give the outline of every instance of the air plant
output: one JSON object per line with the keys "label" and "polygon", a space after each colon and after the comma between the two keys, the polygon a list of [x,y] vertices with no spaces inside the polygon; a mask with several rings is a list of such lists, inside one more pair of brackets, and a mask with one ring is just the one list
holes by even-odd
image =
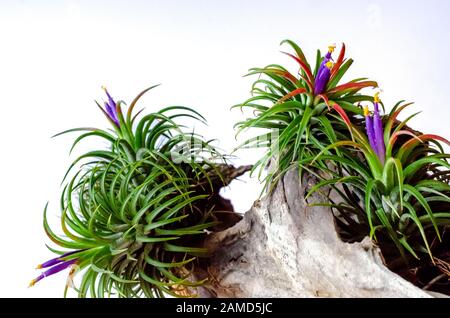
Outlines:
{"label": "air plant", "polygon": [[[204,123],[204,118],[193,109],[181,106],[172,106],[144,115],[133,113],[137,103],[153,86],[140,93],[123,112],[124,101],[115,101],[105,87],[106,102],[96,104],[111,124],[112,129],[76,128],[59,133],[82,132],[74,141],[71,150],[87,137],[98,137],[107,142],[108,147],[87,152],[74,160],[64,177],[60,205],[62,234],[57,234],[49,225],[46,206],[44,210],[44,230],[56,247],[49,247],[57,256],[37,266],[43,272],[31,282],[31,286],[54,274],[69,270],[69,283],[76,274],[81,276],[80,287],[75,287],[80,297],[101,297],[115,295],[119,297],[134,297],[195,296],[195,287],[203,283],[192,278],[192,273],[209,251],[201,246],[205,234],[219,224],[216,205],[219,190],[239,174],[227,172],[226,157],[200,135],[190,132],[177,121],[181,118]],[[401,101],[387,114],[378,94],[364,95],[361,89],[378,87],[376,82],[361,78],[340,85],[342,78],[354,61],[345,57],[344,43],[337,58],[333,59],[335,45],[330,45],[324,57],[318,50],[313,70],[299,46],[290,40],[284,40],[296,53],[287,53],[299,66],[299,73],[292,73],[280,65],[272,64],[262,68],[253,68],[248,75],[260,75],[252,87],[252,97],[234,107],[253,111],[253,116],[236,124],[239,133],[246,129],[261,128],[267,131],[246,141],[239,148],[265,147],[267,152],[253,167],[252,172],[259,170],[259,178],[268,166],[272,167],[264,179],[265,189],[270,192],[285,173],[294,166],[301,173],[306,170],[320,178],[319,182],[311,188],[305,199],[315,192],[333,188],[338,198],[326,194],[327,202],[319,203],[333,208],[342,237],[350,242],[368,236],[382,247],[383,254],[388,248],[406,264],[429,257],[431,264],[441,262],[434,254],[450,222],[450,155],[443,150],[442,143],[450,144],[444,137],[413,131],[407,124],[417,113],[401,121],[397,119],[402,110],[412,104]],[[373,112],[366,106],[360,108],[360,103],[373,103]]]}
{"label": "air plant", "polygon": [[[379,107],[380,101],[377,93],[374,98],[374,112],[372,116],[367,106],[364,107],[365,126],[366,134],[354,123],[346,123],[353,140],[340,140],[329,145],[314,157],[310,157],[310,164],[321,170],[325,167],[324,162],[333,162],[338,169],[327,169],[327,173],[332,176],[320,182],[310,190],[308,196],[324,186],[332,186],[340,194],[341,202],[326,204],[338,210],[341,224],[350,231],[360,230],[363,237],[366,233],[377,242],[377,236],[386,237],[394,243],[403,259],[408,262],[406,251],[415,259],[419,259],[426,252],[434,263],[431,242],[439,241],[446,225],[450,224],[450,185],[450,165],[448,161],[450,155],[445,153],[440,142],[450,145],[449,141],[439,136],[414,132],[405,124],[418,113],[401,122],[396,121],[399,113],[410,104],[397,103],[388,116],[381,117]],[[332,152],[340,150],[339,156]],[[402,138],[402,143],[397,142]]]}
{"label": "air plant", "polygon": [[[288,169],[296,167],[300,173],[306,170],[322,180],[312,187],[306,197],[317,191],[332,188],[338,196],[331,197],[327,191],[324,197],[328,201],[320,204],[332,207],[335,214],[341,237],[347,241],[356,241],[368,236],[382,247],[383,256],[389,255],[392,264],[404,263],[407,269],[411,269],[411,262],[425,266],[424,256],[428,255],[430,264],[444,263],[448,261],[442,239],[450,223],[450,175],[449,154],[445,153],[441,143],[449,144],[446,139],[435,135],[418,133],[406,125],[417,113],[402,122],[397,120],[399,113],[411,104],[397,103],[387,116],[382,114],[385,110],[377,94],[373,96],[362,94],[360,89],[377,86],[376,82],[361,78],[342,84],[338,83],[354,61],[345,59],[345,44],[335,62],[333,55],[336,45],[331,45],[324,56],[318,51],[313,72],[299,45],[288,40],[281,42],[291,45],[296,54],[285,53],[299,64],[299,72],[295,75],[282,66],[276,64],[251,69],[249,75],[257,74],[261,76],[252,85],[252,97],[235,107],[252,110],[254,116],[236,124],[239,132],[251,128],[260,128],[273,131],[278,133],[265,133],[245,141],[240,148],[266,147],[266,153],[255,165],[253,171],[259,168],[259,177],[269,167],[267,175],[263,180],[269,192]],[[361,103],[373,103],[373,113],[366,107],[360,107]],[[436,252],[444,255],[445,261],[436,257]]]}
{"label": "air plant", "polygon": [[300,69],[296,76],[281,65],[272,64],[262,68],[253,68],[248,75],[257,74],[261,76],[253,83],[252,90],[253,96],[244,102],[233,107],[251,109],[255,117],[237,123],[238,133],[249,128],[260,128],[277,131],[279,137],[272,139],[271,131],[245,141],[239,148],[267,147],[266,154],[254,165],[253,172],[259,168],[259,178],[267,166],[274,163],[274,159],[276,152],[280,154],[276,167],[270,171],[264,179],[266,187],[270,190],[289,168],[307,157],[316,154],[330,143],[349,137],[348,132],[332,114],[336,111],[346,117],[346,121],[350,122],[352,116],[362,115],[362,111],[355,103],[363,101],[371,101],[372,97],[360,93],[361,89],[369,87],[377,87],[377,83],[363,78],[356,79],[344,84],[338,84],[353,62],[353,59],[345,59],[345,45],[343,44],[337,60],[333,62],[332,52],[336,49],[334,45],[329,46],[328,51],[323,57],[318,49],[314,70],[312,70],[301,48],[291,40],[285,40],[281,44],[287,43],[294,50],[295,54],[283,52],[297,62]]}
{"label": "air plant", "polygon": [[204,118],[192,109],[180,106],[172,106],[140,117],[132,112],[141,96],[155,86],[139,94],[132,102],[125,114],[123,110],[124,102],[114,100],[106,89],[107,100],[104,105],[97,104],[111,124],[113,130],[105,130],[94,128],[78,128],[62,132],[83,132],[73,143],[72,149],[81,141],[88,137],[98,137],[110,144],[106,149],[94,150],[81,155],[72,163],[65,176],[65,184],[61,197],[61,228],[63,235],[59,235],[50,228],[47,218],[47,206],[44,212],[44,228],[47,235],[59,248],[49,248],[58,256],[38,266],[47,270],[32,281],[33,285],[44,278],[70,268],[69,277],[79,274],[82,276],[80,286],[76,288],[80,297],[102,297],[115,294],[119,297],[163,297],[168,294],[175,296],[193,296],[194,292],[190,288],[200,285],[204,281],[194,281],[190,276],[199,258],[206,256],[209,252],[200,245],[206,231],[219,222],[214,212],[218,189],[228,183],[221,173],[225,158],[208,142],[198,135],[184,131],[184,126],[177,124],[176,120],[181,117],[204,123]]}

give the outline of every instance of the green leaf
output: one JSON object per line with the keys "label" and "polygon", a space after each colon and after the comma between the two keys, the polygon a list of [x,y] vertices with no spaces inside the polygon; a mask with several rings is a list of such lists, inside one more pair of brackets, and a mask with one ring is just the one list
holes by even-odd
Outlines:
{"label": "green leaf", "polygon": [[438,238],[441,242],[441,238],[438,227],[435,220],[433,213],[430,207],[425,199],[416,188],[410,185],[406,184],[404,186],[404,190],[409,193],[414,197],[417,199],[417,200],[425,210],[429,217],[432,223]]}

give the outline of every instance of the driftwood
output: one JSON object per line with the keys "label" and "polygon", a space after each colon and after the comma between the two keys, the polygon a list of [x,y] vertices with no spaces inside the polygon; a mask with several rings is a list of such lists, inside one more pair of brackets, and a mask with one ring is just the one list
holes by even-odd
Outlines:
{"label": "driftwood", "polygon": [[283,178],[272,193],[256,202],[238,223],[224,231],[211,233],[204,244],[214,252],[204,269],[196,273],[197,278],[209,277],[209,284],[197,291],[200,297],[423,297],[440,296],[420,289],[391,271],[385,266],[379,249],[367,238],[357,243],[345,243],[339,237],[335,227],[333,214],[330,208],[321,206],[308,207],[308,203],[323,203],[326,199],[317,193],[309,197],[307,203],[304,198],[307,191],[317,181],[311,176],[305,175],[300,183],[297,170],[291,170]]}

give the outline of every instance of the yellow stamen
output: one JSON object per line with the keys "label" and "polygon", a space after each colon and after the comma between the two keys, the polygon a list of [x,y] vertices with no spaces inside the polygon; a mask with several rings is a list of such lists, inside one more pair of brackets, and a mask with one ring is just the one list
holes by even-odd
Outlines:
{"label": "yellow stamen", "polygon": [[38,264],[40,265],[37,265],[36,269],[42,269],[42,267],[43,269],[42,264]]}
{"label": "yellow stamen", "polygon": [[28,288],[29,286],[29,288],[34,286],[36,283],[36,279],[33,279],[29,284]]}
{"label": "yellow stamen", "polygon": [[331,69],[333,66],[333,62],[329,61],[324,65],[328,68]]}
{"label": "yellow stamen", "polygon": [[368,106],[364,106],[363,108],[364,112],[364,116],[369,116],[369,110]]}
{"label": "yellow stamen", "polygon": [[104,86],[100,87],[105,91],[107,91],[107,88]]}
{"label": "yellow stamen", "polygon": [[336,45],[334,44],[330,45],[329,44],[328,49],[329,53],[333,53],[336,47]]}
{"label": "yellow stamen", "polygon": [[380,98],[379,97],[380,92],[376,92],[374,95],[374,102],[377,103],[381,102]]}

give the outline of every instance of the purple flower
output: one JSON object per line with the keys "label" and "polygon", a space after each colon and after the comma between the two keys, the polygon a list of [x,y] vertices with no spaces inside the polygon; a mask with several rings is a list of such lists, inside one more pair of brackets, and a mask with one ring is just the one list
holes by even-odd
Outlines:
{"label": "purple flower", "polygon": [[370,117],[369,111],[367,106],[364,107],[364,113],[366,124],[366,129],[371,148],[374,150],[379,159],[383,165],[385,161],[385,147],[382,121],[379,112],[379,104],[380,100],[379,97],[379,93],[376,93],[374,97],[374,115]]}
{"label": "purple flower", "polygon": [[379,112],[379,104],[380,100],[379,97],[379,93],[374,94],[374,130],[375,138],[377,146],[378,155],[382,163],[384,164],[385,158],[385,146],[384,141],[383,126],[381,118]]}
{"label": "purple flower", "polygon": [[34,285],[45,277],[50,276],[59,272],[65,269],[78,261],[78,258],[73,259],[69,260],[64,260],[65,257],[84,251],[84,249],[80,250],[77,250],[66,253],[58,257],[49,260],[37,266],[38,269],[45,268],[50,268],[44,272],[30,282],[30,287]]}
{"label": "purple flower", "polygon": [[335,48],[335,46],[333,45],[328,47],[328,51],[321,63],[315,79],[314,91],[314,95],[318,95],[323,93],[327,85],[330,78],[331,73],[331,69],[333,65],[332,58],[332,54]]}
{"label": "purple flower", "polygon": [[108,98],[108,100],[109,101],[105,102],[105,108],[106,112],[112,121],[118,126],[120,125],[119,122],[117,110],[117,105],[116,103],[107,90],[106,87],[102,87],[104,90]]}
{"label": "purple flower", "polygon": [[332,54],[334,51],[336,47],[336,45],[332,45],[328,46],[328,51],[323,60],[319,69],[325,65],[328,61],[332,60]]}
{"label": "purple flower", "polygon": [[372,116],[370,116],[368,107],[366,105],[364,108],[364,114],[365,118],[367,135],[370,143],[370,146],[375,150],[376,148],[374,132],[373,127],[373,120]]}
{"label": "purple flower", "polygon": [[35,285],[38,282],[46,277],[50,276],[59,272],[76,263],[78,259],[71,259],[73,260],[64,261],[57,264],[41,274],[30,282],[29,286],[31,287]]}
{"label": "purple flower", "polygon": [[77,251],[72,251],[64,254],[56,258],[51,259],[37,266],[37,269],[47,268],[63,262],[64,262],[64,258],[70,255],[83,251],[84,250],[75,250]]}

